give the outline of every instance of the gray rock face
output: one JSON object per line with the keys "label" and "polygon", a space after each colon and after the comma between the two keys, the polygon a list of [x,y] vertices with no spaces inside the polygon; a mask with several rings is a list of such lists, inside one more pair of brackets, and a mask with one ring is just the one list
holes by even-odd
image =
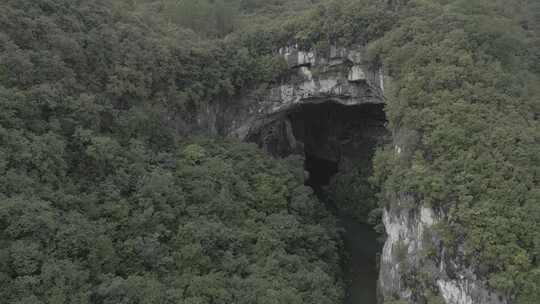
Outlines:
{"label": "gray rock face", "polygon": [[244,113],[238,113],[234,115],[237,120],[229,126],[228,134],[243,139],[251,133],[256,132],[261,127],[299,106],[306,104],[327,102],[329,101],[345,105],[358,105],[366,103],[372,103],[379,104],[384,103],[383,92],[383,76],[381,67],[373,68],[363,60],[364,47],[360,46],[349,48],[340,48],[333,45],[328,52],[323,52],[312,50],[307,51],[301,50],[296,46],[288,46],[279,49],[278,54],[286,60],[291,70],[289,78],[278,85],[273,86],[267,89],[260,98],[247,98],[243,102]]}
{"label": "gray rock face", "polygon": [[361,66],[357,65],[355,65],[351,67],[351,68],[348,75],[348,80],[349,82],[353,82],[366,81],[367,78]]}
{"label": "gray rock face", "polygon": [[[430,228],[436,222],[436,217],[432,210],[428,208],[421,208],[418,210],[392,208],[383,211],[383,221],[387,235],[381,258],[379,285],[381,293],[386,296],[391,296],[397,294],[401,299],[413,299],[413,292],[404,280],[405,271],[409,271],[411,266],[419,264],[420,260],[421,252],[424,247],[423,235],[425,230]],[[409,197],[401,197],[402,204],[410,204],[413,199]]]}
{"label": "gray rock face", "polygon": [[301,51],[295,46],[289,46],[280,49],[279,54],[286,60],[293,71],[293,75],[290,80],[271,89],[268,101],[271,105],[266,111],[276,112],[300,103],[311,103],[315,99],[329,100],[348,105],[354,105],[364,103],[383,103],[383,86],[382,69],[378,68],[374,69],[362,60],[364,49],[360,45],[349,49],[332,46],[327,54],[315,51]]}

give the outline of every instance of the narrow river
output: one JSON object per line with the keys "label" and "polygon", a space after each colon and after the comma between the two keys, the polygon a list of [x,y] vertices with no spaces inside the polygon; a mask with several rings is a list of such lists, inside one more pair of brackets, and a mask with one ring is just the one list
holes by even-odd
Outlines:
{"label": "narrow river", "polygon": [[345,304],[377,304],[377,283],[378,277],[377,256],[382,250],[382,245],[377,239],[379,235],[374,231],[372,226],[360,222],[344,212],[340,212],[332,202],[332,198],[328,197],[325,188],[329,183],[330,179],[338,170],[336,163],[322,159],[307,155],[306,162],[306,169],[310,174],[306,184],[312,188],[319,200],[325,204],[326,208],[336,216],[339,224],[344,245],[344,252],[341,253],[344,278],[346,286],[346,291]]}
{"label": "narrow river", "polygon": [[347,288],[345,304],[377,304],[377,281],[378,277],[377,254],[381,252],[382,246],[377,240],[378,235],[371,226],[359,222],[347,216],[339,216],[340,225],[343,230],[342,235],[346,251],[344,255],[344,278]]}
{"label": "narrow river", "polygon": [[377,293],[378,267],[377,256],[382,250],[382,245],[378,240],[379,234],[369,225],[361,222],[348,215],[340,213],[335,206],[328,203],[324,191],[320,185],[314,184],[309,185],[314,189],[316,195],[337,218],[344,246],[344,252],[341,253],[344,278],[346,289],[345,304],[377,304]]}

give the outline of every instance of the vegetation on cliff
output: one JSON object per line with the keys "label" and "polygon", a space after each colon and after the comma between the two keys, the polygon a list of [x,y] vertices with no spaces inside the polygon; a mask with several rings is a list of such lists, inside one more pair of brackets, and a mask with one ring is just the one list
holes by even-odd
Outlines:
{"label": "vegetation on cliff", "polygon": [[540,125],[538,118],[540,99],[538,65],[538,10],[536,16],[529,15],[534,3],[521,3],[523,11],[505,2],[487,1],[411,1],[401,13],[396,26],[381,39],[371,45],[372,54],[383,61],[389,74],[393,79],[387,110],[391,128],[396,132],[395,137],[406,140],[395,144],[405,148],[401,155],[396,155],[393,146],[378,156],[377,173],[382,180],[386,193],[397,193],[413,195],[419,204],[429,205],[442,212],[446,220],[442,227],[443,243],[449,255],[461,255],[477,274],[488,279],[489,286],[501,292],[517,303],[537,303],[540,299],[540,196],[539,187],[540,151]]}

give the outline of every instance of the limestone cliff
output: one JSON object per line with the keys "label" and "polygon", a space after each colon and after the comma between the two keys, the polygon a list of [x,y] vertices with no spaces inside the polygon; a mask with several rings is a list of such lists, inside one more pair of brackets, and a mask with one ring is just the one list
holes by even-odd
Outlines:
{"label": "limestone cliff", "polygon": [[444,220],[444,216],[436,213],[432,208],[424,207],[414,208],[415,203],[412,197],[397,197],[392,207],[384,209],[383,220],[387,237],[381,256],[379,282],[380,294],[385,298],[397,297],[417,304],[422,295],[425,295],[427,290],[437,290],[446,304],[502,304],[509,303],[508,300],[487,289],[485,283],[477,277],[475,273],[457,258],[446,255],[445,249],[438,244],[438,239],[433,227]]}
{"label": "limestone cliff", "polygon": [[300,105],[327,102],[329,101],[345,105],[356,105],[368,103],[382,104],[384,102],[383,95],[383,75],[381,67],[372,67],[363,59],[365,50],[361,45],[350,48],[345,48],[334,46],[325,51],[304,51],[295,46],[288,46],[279,49],[276,53],[285,60],[290,68],[290,72],[287,78],[280,83],[272,86],[261,92],[256,92],[244,97],[237,105],[234,110],[234,114],[228,114],[233,120],[226,123],[226,134],[243,139],[267,124],[277,120]]}

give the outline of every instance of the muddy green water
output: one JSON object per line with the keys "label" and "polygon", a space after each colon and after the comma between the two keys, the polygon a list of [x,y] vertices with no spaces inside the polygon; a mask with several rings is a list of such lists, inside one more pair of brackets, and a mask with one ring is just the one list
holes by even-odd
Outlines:
{"label": "muddy green water", "polygon": [[339,216],[340,225],[343,230],[342,235],[346,251],[344,254],[344,263],[343,263],[346,286],[347,286],[345,304],[377,304],[377,282],[378,278],[377,255],[381,250],[382,245],[377,240],[378,235],[371,226],[359,222],[347,216]]}
{"label": "muddy green water", "polygon": [[310,177],[306,183],[308,186],[312,187],[316,195],[319,199],[326,207],[330,211],[337,217],[341,232],[341,236],[344,243],[344,252],[341,253],[342,257],[342,264],[346,289],[345,304],[377,304],[377,283],[378,277],[377,254],[382,251],[382,245],[377,239],[379,235],[373,230],[372,226],[364,224],[342,212],[340,212],[328,197],[324,187],[328,184],[331,177],[337,170],[337,164],[332,162],[321,159],[308,155],[306,162],[306,168],[310,173]]}
{"label": "muddy green water", "polygon": [[378,256],[382,250],[382,245],[378,240],[379,234],[369,225],[363,223],[346,214],[341,213],[335,206],[329,203],[325,193],[322,188],[315,186],[314,189],[317,196],[326,206],[337,217],[342,239],[344,244],[344,252],[341,253],[344,278],[346,286],[345,304],[377,304]]}

